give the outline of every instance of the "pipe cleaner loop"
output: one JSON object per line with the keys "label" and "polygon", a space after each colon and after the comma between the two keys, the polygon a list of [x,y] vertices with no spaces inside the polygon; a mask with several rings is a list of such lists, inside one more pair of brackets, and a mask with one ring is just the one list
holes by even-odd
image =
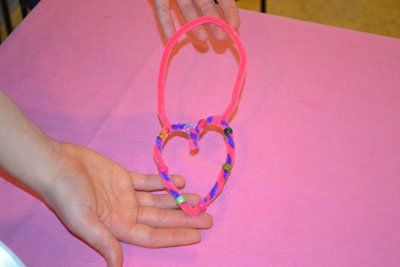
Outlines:
{"label": "pipe cleaner loop", "polygon": [[[233,131],[228,122],[238,104],[240,93],[244,80],[247,60],[245,49],[234,29],[221,20],[211,17],[201,17],[183,26],[167,43],[162,57],[158,79],[158,114],[162,125],[162,129],[157,136],[155,141],[155,145],[153,150],[154,158],[159,173],[167,190],[174,198],[178,206],[186,213],[191,216],[195,216],[202,212],[206,211],[208,206],[212,203],[221,192],[231,173],[235,157],[235,145]],[[197,125],[194,127],[186,123],[181,123],[171,124],[166,114],[165,109],[164,93],[168,61],[174,46],[180,38],[188,31],[203,23],[212,23],[226,30],[236,45],[240,56],[238,72],[231,100],[228,106],[222,114],[217,116],[211,116],[205,119],[199,120]],[[224,134],[226,149],[226,157],[225,162],[222,166],[216,181],[207,195],[193,207],[189,205],[178,189],[173,183],[170,176],[169,170],[162,156],[163,149],[169,137],[175,132],[181,132],[187,134],[189,138],[189,149],[192,151],[199,149],[199,140],[201,135],[210,124],[216,127]]]}

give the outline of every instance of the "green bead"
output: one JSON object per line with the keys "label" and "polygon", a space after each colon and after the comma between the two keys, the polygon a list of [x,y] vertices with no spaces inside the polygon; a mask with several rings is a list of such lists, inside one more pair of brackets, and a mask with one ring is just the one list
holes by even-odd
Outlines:
{"label": "green bead", "polygon": [[225,136],[226,135],[228,135],[233,133],[233,132],[232,128],[228,127],[224,129]]}
{"label": "green bead", "polygon": [[181,195],[179,196],[175,199],[177,204],[177,205],[181,205],[181,204],[186,202],[186,199]]}
{"label": "green bead", "polygon": [[223,163],[222,169],[227,171],[230,172],[232,167],[230,164],[226,163],[224,165]]}

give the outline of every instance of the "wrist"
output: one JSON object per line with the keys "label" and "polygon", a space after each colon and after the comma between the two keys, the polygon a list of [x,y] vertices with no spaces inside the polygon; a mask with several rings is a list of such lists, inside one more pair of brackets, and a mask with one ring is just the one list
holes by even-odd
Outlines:
{"label": "wrist", "polygon": [[58,176],[60,172],[60,165],[62,161],[62,152],[63,150],[62,143],[55,140],[47,136],[44,136],[43,147],[45,151],[45,156],[37,162],[38,166],[35,169],[38,171],[34,174],[33,174],[28,185],[30,187],[35,191],[40,194],[43,198],[47,200],[48,196],[52,191],[53,185]]}
{"label": "wrist", "polygon": [[0,131],[0,167],[18,180],[25,184],[33,190],[41,194],[51,181],[60,153],[60,143],[49,137],[45,134],[23,114],[9,97],[0,91],[0,120],[1,124]]}

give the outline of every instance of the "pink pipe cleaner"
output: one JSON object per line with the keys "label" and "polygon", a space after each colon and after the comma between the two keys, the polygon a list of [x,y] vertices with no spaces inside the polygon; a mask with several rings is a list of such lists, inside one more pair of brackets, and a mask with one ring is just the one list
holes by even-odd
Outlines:
{"label": "pink pipe cleaner", "polygon": [[[158,82],[158,114],[162,124],[162,130],[157,136],[153,152],[158,171],[162,178],[164,185],[168,191],[175,199],[180,208],[190,216],[195,216],[202,212],[204,212],[207,208],[221,192],[230,175],[235,157],[235,145],[233,131],[227,121],[232,115],[238,104],[240,94],[243,84],[245,75],[247,59],[245,49],[234,29],[219,19],[211,17],[201,17],[184,25],[167,43],[163,54],[159,71]],[[173,48],[180,38],[188,31],[203,23],[212,23],[226,30],[236,45],[240,56],[238,72],[232,96],[231,101],[226,109],[221,115],[215,116],[211,116],[206,119],[201,119],[195,128],[185,123],[171,124],[165,112],[165,105],[164,94],[168,62],[170,56]],[[225,162],[222,167],[216,181],[208,194],[193,207],[188,204],[183,196],[173,183],[170,177],[169,170],[162,156],[163,149],[168,137],[173,133],[179,131],[186,133],[189,137],[189,146],[190,150],[194,150],[198,149],[199,138],[209,125],[213,125],[224,131],[227,154]]]}

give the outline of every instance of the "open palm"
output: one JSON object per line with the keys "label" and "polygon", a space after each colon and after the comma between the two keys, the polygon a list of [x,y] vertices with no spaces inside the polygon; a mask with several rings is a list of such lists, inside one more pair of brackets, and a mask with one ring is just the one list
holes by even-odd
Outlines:
{"label": "open palm", "polygon": [[[202,214],[196,217],[189,217],[178,209],[173,198],[166,194],[153,194],[149,192],[164,189],[161,178],[157,175],[146,175],[130,172],[119,165],[91,150],[70,144],[60,144],[59,155],[55,168],[55,174],[44,197],[49,204],[71,232],[80,237],[104,256],[109,266],[122,266],[122,251],[118,240],[136,245],[148,247],[161,247],[187,245],[200,242],[200,235],[198,229],[210,228],[212,224],[212,217],[207,214]],[[185,198],[193,205],[201,197],[193,194],[186,194]],[[173,176],[174,183],[180,188],[184,187],[184,179],[179,176]]]}

